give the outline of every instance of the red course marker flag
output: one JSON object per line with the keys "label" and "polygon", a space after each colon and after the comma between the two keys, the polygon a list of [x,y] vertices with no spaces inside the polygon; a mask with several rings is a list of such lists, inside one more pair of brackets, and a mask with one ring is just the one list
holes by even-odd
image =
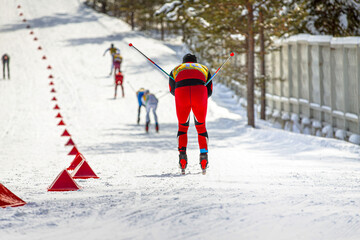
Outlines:
{"label": "red course marker flag", "polygon": [[84,156],[79,152],[78,152],[75,157],[73,161],[72,161],[70,165],[67,169],[68,170],[74,170],[79,164],[80,163],[84,160],[85,160]]}
{"label": "red course marker flag", "polygon": [[73,179],[66,169],[64,169],[56,178],[53,182],[48,188],[48,191],[75,191],[81,189],[81,188]]}
{"label": "red course marker flag", "polygon": [[77,155],[79,152],[76,147],[75,145],[70,152],[69,151],[68,155]]}
{"label": "red course marker flag", "polygon": [[[64,145],[67,146],[74,146],[75,144],[71,138],[70,138],[66,144]],[[70,170],[69,168],[68,170]],[[72,168],[71,170],[73,170]],[[78,152],[78,154],[79,154],[79,153]]]}
{"label": "red course marker flag", "polygon": [[72,172],[71,176],[75,179],[82,179],[95,178],[99,178],[91,168],[87,162],[86,160],[82,160],[82,162],[75,168],[74,172]]}
{"label": "red course marker flag", "polygon": [[64,126],[65,124],[63,120],[60,120],[59,124],[58,122],[58,126]]}
{"label": "red course marker flag", "polygon": [[67,130],[65,129],[62,135],[60,136],[71,136]]}
{"label": "red course marker flag", "polygon": [[14,194],[3,185],[0,182],[0,207],[4,208],[7,207],[15,207],[22,206],[26,204],[26,202],[21,199]]}

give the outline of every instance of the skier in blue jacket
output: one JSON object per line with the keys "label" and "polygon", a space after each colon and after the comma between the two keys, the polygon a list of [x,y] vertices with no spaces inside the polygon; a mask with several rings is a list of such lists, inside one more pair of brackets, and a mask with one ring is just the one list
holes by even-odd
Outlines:
{"label": "skier in blue jacket", "polygon": [[140,117],[141,107],[143,106],[145,107],[142,102],[142,98],[145,93],[145,89],[144,88],[140,88],[136,93],[136,94],[138,101],[139,106],[138,109],[138,115],[137,122],[138,126],[140,122]]}

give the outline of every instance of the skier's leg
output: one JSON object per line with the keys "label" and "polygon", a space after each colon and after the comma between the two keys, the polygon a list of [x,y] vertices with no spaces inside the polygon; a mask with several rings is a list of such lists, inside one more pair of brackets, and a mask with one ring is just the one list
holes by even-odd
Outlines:
{"label": "skier's leg", "polygon": [[113,69],[114,65],[113,56],[111,59],[111,70],[109,75],[111,76],[112,74]]}
{"label": "skier's leg", "polygon": [[177,133],[178,140],[178,149],[180,153],[182,153],[180,152],[186,153],[186,149],[188,140],[187,137],[187,133],[189,126],[189,117],[191,109],[190,100],[190,88],[188,87],[180,87],[182,88],[177,88],[175,91],[175,98],[176,110],[178,121],[178,135]]}
{"label": "skier's leg", "polygon": [[155,105],[152,107],[152,110],[154,117],[155,122],[157,125],[158,121],[157,114],[156,113],[157,105]]}
{"label": "skier's leg", "polygon": [[3,79],[5,79],[5,63],[3,61]]}
{"label": "skier's leg", "polygon": [[139,124],[140,120],[141,106],[140,104],[138,108],[138,113],[137,124]]}
{"label": "skier's leg", "polygon": [[121,85],[122,93],[122,97],[124,97],[124,88],[122,83]]}
{"label": "skier's leg", "polygon": [[149,128],[150,119],[149,114],[150,116],[150,110],[151,108],[148,104],[146,107],[146,125],[145,129],[147,133]]}
{"label": "skier's leg", "polygon": [[118,86],[115,82],[115,91],[114,98],[118,97],[117,96],[117,88]]}
{"label": "skier's leg", "polygon": [[159,131],[159,127],[158,120],[156,112],[157,107],[157,103],[156,105],[154,105],[152,109],[155,121],[155,128],[157,132]]}
{"label": "skier's leg", "polygon": [[200,151],[200,153],[207,153],[208,151],[208,134],[206,129],[206,125],[207,103],[207,90],[205,86],[192,86],[191,93],[191,100],[192,100],[191,104],[194,115],[195,121],[195,126],[197,130],[198,134],[198,139]]}
{"label": "skier's leg", "polygon": [[146,122],[150,122],[150,112],[151,108],[148,104],[146,107]]}
{"label": "skier's leg", "polygon": [[8,60],[7,65],[8,79],[10,79],[10,73],[9,62]]}

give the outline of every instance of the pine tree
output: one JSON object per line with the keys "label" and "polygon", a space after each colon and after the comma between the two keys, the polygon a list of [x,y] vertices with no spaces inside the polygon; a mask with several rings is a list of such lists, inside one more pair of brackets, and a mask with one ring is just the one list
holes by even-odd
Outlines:
{"label": "pine tree", "polygon": [[304,11],[298,17],[298,24],[293,26],[296,33],[307,33],[319,35],[346,36],[355,36],[360,34],[360,0],[293,0],[289,5],[289,14],[296,17],[296,12]]}

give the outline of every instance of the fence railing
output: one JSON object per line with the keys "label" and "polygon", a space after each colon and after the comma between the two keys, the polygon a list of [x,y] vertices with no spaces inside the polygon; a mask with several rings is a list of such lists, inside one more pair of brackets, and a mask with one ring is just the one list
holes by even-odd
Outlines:
{"label": "fence railing", "polygon": [[[316,36],[301,34],[276,42],[272,51],[267,55],[267,70],[270,77],[266,84],[267,118],[275,123],[280,127],[290,130],[297,128],[299,132],[322,136],[335,137],[341,139],[348,140],[354,143],[360,144],[360,37],[337,38],[330,36]],[[244,86],[239,86],[235,83],[227,81],[228,85],[242,96],[246,96]],[[258,103],[260,96],[256,93]]]}

